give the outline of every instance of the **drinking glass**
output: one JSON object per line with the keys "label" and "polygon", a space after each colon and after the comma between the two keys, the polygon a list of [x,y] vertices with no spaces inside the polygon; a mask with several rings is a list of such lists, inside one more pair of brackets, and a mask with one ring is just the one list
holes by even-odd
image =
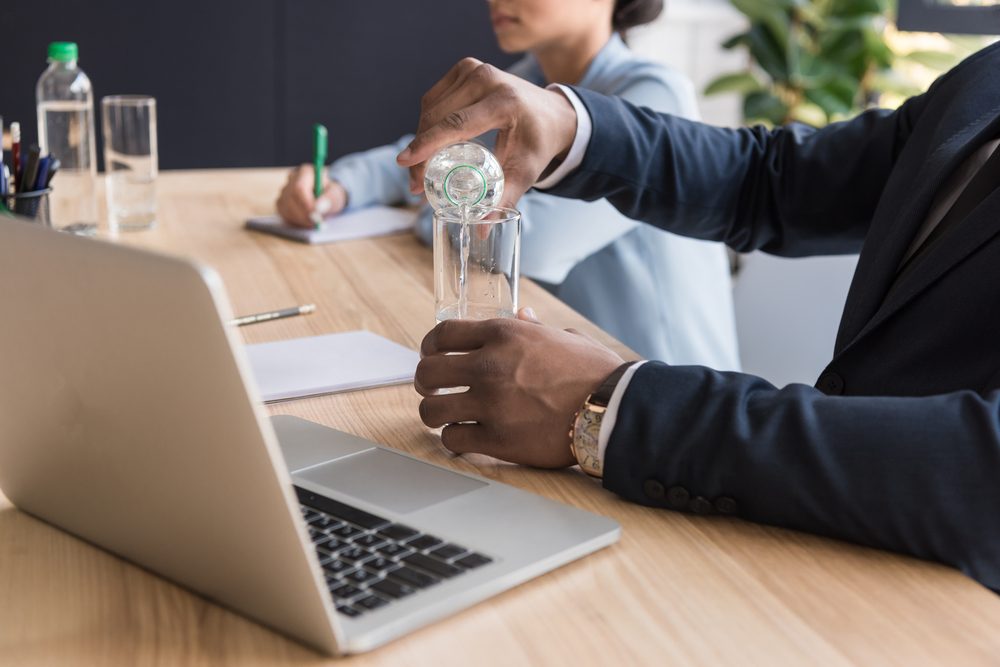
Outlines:
{"label": "drinking glass", "polygon": [[158,168],[156,110],[156,101],[153,97],[137,95],[117,95],[102,98],[102,120],[106,178],[106,194],[110,232],[149,229],[156,223],[156,195],[155,184]]}
{"label": "drinking glass", "polygon": [[434,243],[435,316],[438,322],[450,319],[485,319],[515,316],[517,311],[520,244],[520,212],[507,208],[477,207],[467,208],[447,207],[434,211]]}

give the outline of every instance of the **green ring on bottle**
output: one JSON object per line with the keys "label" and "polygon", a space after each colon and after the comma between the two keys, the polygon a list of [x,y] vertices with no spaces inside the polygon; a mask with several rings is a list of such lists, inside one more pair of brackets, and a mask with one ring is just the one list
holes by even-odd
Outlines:
{"label": "green ring on bottle", "polygon": [[[452,168],[446,176],[443,185],[444,193],[449,202],[456,206],[460,206],[465,205],[470,206],[474,206],[483,200],[487,191],[486,177],[482,170],[475,166],[470,164],[461,164]],[[471,169],[479,176],[482,186],[482,190],[475,202],[462,204],[454,200],[451,196],[449,190],[449,183],[452,176],[460,169]]]}

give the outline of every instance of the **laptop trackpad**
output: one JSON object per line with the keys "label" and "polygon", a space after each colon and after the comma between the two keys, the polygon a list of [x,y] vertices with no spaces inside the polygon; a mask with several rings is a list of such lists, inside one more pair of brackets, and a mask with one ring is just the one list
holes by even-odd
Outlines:
{"label": "laptop trackpad", "polygon": [[336,461],[316,466],[293,476],[327,487],[339,494],[345,494],[397,513],[412,512],[486,486],[484,482],[382,449],[373,449]]}

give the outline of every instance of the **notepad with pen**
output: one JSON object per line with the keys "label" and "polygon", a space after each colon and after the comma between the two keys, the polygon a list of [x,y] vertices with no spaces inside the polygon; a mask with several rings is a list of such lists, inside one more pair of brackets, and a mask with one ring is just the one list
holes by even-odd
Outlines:
{"label": "notepad with pen", "polygon": [[372,206],[326,218],[319,228],[301,228],[288,225],[277,216],[262,216],[252,218],[246,221],[246,228],[309,244],[322,244],[363,238],[376,237],[412,230],[417,214],[412,210],[382,206]]}
{"label": "notepad with pen", "polygon": [[361,330],[256,344],[246,346],[250,364],[263,400],[269,402],[411,382],[420,356],[417,352],[371,332]]}

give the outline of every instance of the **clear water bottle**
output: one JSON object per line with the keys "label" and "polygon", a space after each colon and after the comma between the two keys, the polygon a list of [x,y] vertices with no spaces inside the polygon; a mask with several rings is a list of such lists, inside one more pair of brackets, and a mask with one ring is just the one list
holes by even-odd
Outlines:
{"label": "clear water bottle", "polygon": [[53,192],[50,198],[54,227],[66,227],[72,225],[79,229],[93,228],[97,221],[96,196],[96,156],[93,94],[90,80],[78,66],[78,48],[75,42],[52,42],[48,48],[48,67],[39,79],[36,88],[39,145],[43,156],[49,154],[60,161],[60,168],[52,182]]}
{"label": "clear water bottle", "polygon": [[474,215],[487,208],[499,206],[504,187],[504,174],[495,156],[482,145],[472,142],[460,142],[441,149],[428,163],[425,173],[425,191],[428,202],[436,210],[448,207],[468,208]]}

